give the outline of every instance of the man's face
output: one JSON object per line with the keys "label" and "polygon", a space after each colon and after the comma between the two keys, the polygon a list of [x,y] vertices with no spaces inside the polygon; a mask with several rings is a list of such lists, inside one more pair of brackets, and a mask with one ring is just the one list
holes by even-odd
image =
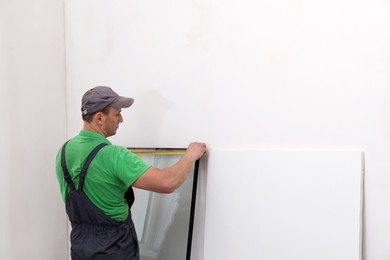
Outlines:
{"label": "man's face", "polygon": [[103,125],[102,129],[106,137],[112,136],[116,134],[116,130],[118,129],[119,123],[122,123],[123,121],[122,115],[121,114],[121,110],[120,108],[110,107],[109,112],[107,115],[103,115],[102,117]]}

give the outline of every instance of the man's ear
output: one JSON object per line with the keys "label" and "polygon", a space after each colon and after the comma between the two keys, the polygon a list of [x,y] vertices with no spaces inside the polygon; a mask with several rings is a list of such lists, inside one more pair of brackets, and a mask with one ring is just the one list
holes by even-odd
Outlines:
{"label": "man's ear", "polygon": [[95,123],[100,124],[98,125],[102,124],[103,120],[103,118],[104,114],[102,112],[98,112],[94,115],[94,119]]}

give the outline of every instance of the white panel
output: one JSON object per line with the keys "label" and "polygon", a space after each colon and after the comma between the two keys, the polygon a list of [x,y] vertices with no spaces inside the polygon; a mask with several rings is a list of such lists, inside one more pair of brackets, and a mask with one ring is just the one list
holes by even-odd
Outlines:
{"label": "white panel", "polygon": [[66,139],[65,74],[63,0],[12,0],[14,1],[0,1],[0,95],[2,99],[0,109],[4,117],[0,130],[0,260],[11,260],[27,259],[32,260],[68,260],[67,223],[64,204],[61,198],[55,172],[55,156],[60,146]]}
{"label": "white panel", "polygon": [[267,259],[278,260],[358,260],[360,256],[361,233],[362,161],[362,153],[353,151],[349,152],[311,151],[272,151],[238,150],[234,151],[212,150],[209,159],[205,238],[205,260],[223,259],[228,260],[244,259],[249,260]]}

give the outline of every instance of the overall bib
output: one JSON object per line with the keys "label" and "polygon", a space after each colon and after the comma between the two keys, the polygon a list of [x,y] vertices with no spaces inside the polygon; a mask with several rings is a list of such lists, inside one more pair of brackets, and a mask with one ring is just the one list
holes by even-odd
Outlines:
{"label": "overall bib", "polygon": [[[118,221],[111,218],[104,213],[92,203],[83,190],[83,186],[89,165],[99,150],[107,144],[103,143],[94,148],[92,152],[89,154],[80,174],[79,179],[79,183],[77,191],[68,171],[65,158],[65,148],[67,143],[65,143],[62,149],[61,162],[65,180],[70,187],[70,191],[67,196],[66,211],[72,226],[71,237],[71,254],[72,260],[98,260],[102,259],[117,260],[139,260],[139,252],[138,241],[135,229],[130,212],[127,220],[123,221]],[[129,210],[134,200],[134,195],[131,185],[129,189],[126,193],[126,199],[129,204]]]}

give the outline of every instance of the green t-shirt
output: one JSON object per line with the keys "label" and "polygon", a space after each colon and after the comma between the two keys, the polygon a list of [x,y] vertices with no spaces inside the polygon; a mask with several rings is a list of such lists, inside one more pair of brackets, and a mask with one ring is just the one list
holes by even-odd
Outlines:
{"label": "green t-shirt", "polygon": [[[127,190],[150,166],[140,158],[124,147],[113,145],[103,136],[95,132],[85,130],[81,130],[79,134],[70,140],[66,147],[66,161],[68,169],[76,188],[78,187],[79,175],[88,155],[95,147],[101,143],[109,144],[101,149],[91,163],[86,174],[84,185],[84,190],[86,194],[93,203],[108,216],[114,219],[121,221],[126,220],[128,216],[129,210],[124,198],[124,194]],[[67,195],[70,189],[64,178],[61,163],[61,148],[56,156],[56,172],[62,196],[65,203]]]}

